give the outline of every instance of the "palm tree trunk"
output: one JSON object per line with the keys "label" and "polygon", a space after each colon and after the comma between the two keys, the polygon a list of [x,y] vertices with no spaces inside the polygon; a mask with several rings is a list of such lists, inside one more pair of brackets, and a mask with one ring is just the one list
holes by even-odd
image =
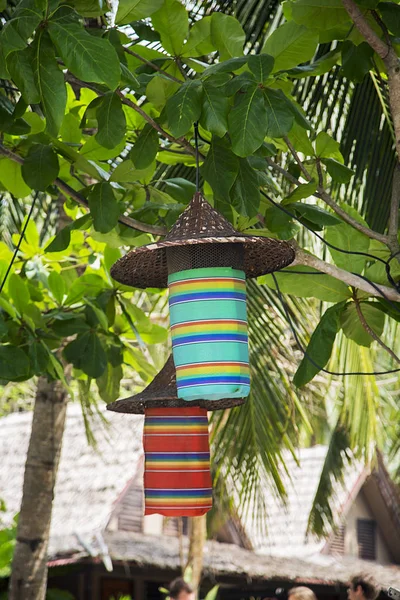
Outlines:
{"label": "palm tree trunk", "polygon": [[44,600],[46,592],[47,574],[47,556],[54,490],[64,429],[68,396],[60,382],[50,382],[44,377],[40,377],[38,381],[30,440],[25,468],[22,503],[18,523],[16,544],[9,587],[9,600]]}
{"label": "palm tree trunk", "polygon": [[192,571],[191,585],[196,592],[196,596],[198,597],[199,588],[201,580],[203,565],[203,560],[204,546],[206,539],[206,515],[190,518],[190,538],[188,560],[188,567],[190,567]]}

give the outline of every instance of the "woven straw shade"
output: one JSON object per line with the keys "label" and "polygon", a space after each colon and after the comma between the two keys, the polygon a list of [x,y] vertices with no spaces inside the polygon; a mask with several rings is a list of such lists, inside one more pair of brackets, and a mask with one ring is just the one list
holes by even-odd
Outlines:
{"label": "woven straw shade", "polygon": [[[180,216],[163,241],[136,248],[120,259],[114,264],[111,270],[111,274],[114,279],[123,284],[143,289],[148,287],[163,288],[167,287],[168,271],[167,250],[180,247],[186,247],[192,251],[203,249],[203,254],[207,252],[211,255],[220,244],[240,245],[243,249],[243,270],[248,278],[252,278],[279,270],[291,264],[295,257],[294,249],[286,242],[269,238],[241,234],[217,211],[205,200],[201,193],[197,192],[186,209]],[[225,266],[224,263],[212,266]]]}
{"label": "woven straw shade", "polygon": [[141,414],[145,414],[145,409],[150,408],[200,407],[210,411],[238,406],[245,402],[245,398],[232,398],[217,400],[202,400],[186,401],[178,398],[177,394],[175,366],[171,355],[162,369],[148,386],[143,391],[136,395],[113,402],[106,406],[108,410],[122,413]]}

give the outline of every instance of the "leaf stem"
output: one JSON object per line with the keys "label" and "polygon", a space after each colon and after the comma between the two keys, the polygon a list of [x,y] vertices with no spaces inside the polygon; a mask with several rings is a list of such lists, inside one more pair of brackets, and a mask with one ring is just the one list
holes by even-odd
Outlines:
{"label": "leaf stem", "polygon": [[[132,48],[123,46],[123,48],[126,53],[131,55],[150,67],[164,75],[164,76],[177,83],[181,84],[184,82],[183,81],[170,74],[161,68],[159,67],[154,63],[148,60],[141,56],[137,53],[131,50],[131,49]],[[167,56],[166,59],[168,58]]]}

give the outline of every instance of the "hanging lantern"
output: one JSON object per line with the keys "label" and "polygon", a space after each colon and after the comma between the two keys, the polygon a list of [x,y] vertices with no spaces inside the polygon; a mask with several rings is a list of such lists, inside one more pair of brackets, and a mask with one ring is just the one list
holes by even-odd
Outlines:
{"label": "hanging lantern", "polygon": [[[206,201],[200,192],[196,192],[192,200],[163,241],[134,249],[112,267],[111,274],[118,282],[138,288],[169,288],[173,362],[169,360],[161,372],[142,394],[113,403],[107,408],[121,412],[145,412],[145,435],[146,467],[145,482],[146,510],[154,511],[158,506],[160,514],[171,514],[174,496],[179,516],[190,514],[187,502],[183,503],[185,488],[192,496],[196,488],[205,498],[203,505],[198,497],[192,501],[198,503],[196,509],[204,512],[210,508],[208,493],[210,483],[209,466],[192,463],[198,476],[195,489],[189,480],[193,473],[193,468],[184,468],[177,482],[179,486],[165,504],[160,500],[164,493],[162,488],[152,488],[155,479],[150,476],[154,446],[149,444],[152,419],[159,418],[166,430],[157,436],[158,460],[163,455],[169,475],[177,471],[176,464],[184,465],[183,454],[192,455],[193,460],[202,456],[199,452],[208,452],[208,436],[206,450],[197,450],[188,443],[195,442],[185,431],[186,447],[175,465],[166,458],[178,452],[174,444],[174,434],[168,434],[168,417],[176,426],[182,416],[182,431],[193,418],[193,438],[202,435],[195,430],[200,416],[207,418],[205,411],[232,407],[244,402],[250,391],[246,305],[246,279],[276,271],[289,265],[295,258],[294,250],[288,243],[269,238],[245,235],[235,230],[231,224]],[[174,479],[169,477],[161,486]],[[171,490],[165,489],[164,499]],[[188,481],[183,480],[187,471]]]}

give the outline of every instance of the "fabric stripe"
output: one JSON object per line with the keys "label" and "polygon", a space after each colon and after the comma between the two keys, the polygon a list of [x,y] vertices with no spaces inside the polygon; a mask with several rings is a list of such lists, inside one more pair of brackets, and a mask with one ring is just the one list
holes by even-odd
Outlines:
{"label": "fabric stripe", "polygon": [[144,477],[145,499],[145,514],[158,513],[167,516],[200,516],[212,508],[212,485],[210,471],[210,460],[207,411],[196,407],[187,408],[155,409],[146,409],[143,441],[145,453],[145,473]]}

